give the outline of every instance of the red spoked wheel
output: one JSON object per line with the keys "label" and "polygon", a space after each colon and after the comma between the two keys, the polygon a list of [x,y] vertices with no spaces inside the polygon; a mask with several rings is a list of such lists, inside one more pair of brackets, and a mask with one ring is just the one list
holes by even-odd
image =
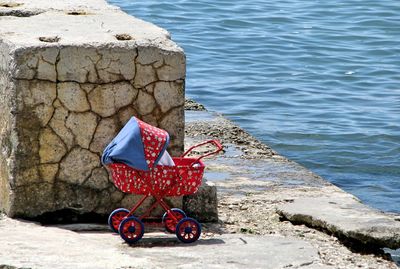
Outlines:
{"label": "red spoked wheel", "polygon": [[[166,230],[171,233],[175,233],[177,224],[181,219],[186,218],[186,215],[184,211],[180,209],[176,208],[172,208],[168,213],[168,211],[163,215],[162,220]],[[176,219],[176,220],[173,219],[171,215],[172,213]]]}
{"label": "red spoked wheel", "polygon": [[113,232],[118,233],[118,229],[121,222],[129,213],[130,212],[128,209],[122,208],[117,208],[119,209],[115,209],[109,216],[108,221],[109,226]]}
{"label": "red spoked wheel", "polygon": [[144,231],[144,226],[142,222],[138,218],[134,217],[126,217],[120,224],[119,229],[119,233],[122,239],[129,244],[132,244],[138,241],[143,237]]}
{"label": "red spoked wheel", "polygon": [[179,240],[184,243],[191,243],[197,241],[201,234],[201,224],[194,219],[190,218],[185,218],[180,221],[179,222],[176,227],[176,235]]}

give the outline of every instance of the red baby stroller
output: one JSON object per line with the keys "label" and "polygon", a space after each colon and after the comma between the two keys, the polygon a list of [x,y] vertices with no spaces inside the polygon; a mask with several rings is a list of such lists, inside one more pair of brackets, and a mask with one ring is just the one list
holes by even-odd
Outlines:
{"label": "red baby stroller", "polygon": [[[130,210],[122,208],[114,210],[110,215],[108,221],[110,228],[117,233],[128,243],[134,243],[140,240],[144,233],[144,227],[143,220],[149,217],[151,212],[159,205],[166,211],[162,218],[162,222],[168,232],[175,233],[178,239],[185,243],[195,242],[200,237],[201,231],[201,226],[199,222],[192,218],[187,217],[181,209],[175,208],[171,209],[165,201],[164,197],[189,195],[196,192],[201,184],[205,166],[200,159],[220,152],[223,148],[218,141],[212,140],[193,146],[180,157],[171,159],[166,151],[169,141],[169,136],[167,132],[143,122],[133,117],[106,148],[102,157],[102,161],[111,172],[115,186],[125,193],[144,195]],[[207,144],[215,145],[216,150],[196,158],[186,157],[192,150]],[[148,197],[155,197],[155,202],[140,216],[133,215]]]}

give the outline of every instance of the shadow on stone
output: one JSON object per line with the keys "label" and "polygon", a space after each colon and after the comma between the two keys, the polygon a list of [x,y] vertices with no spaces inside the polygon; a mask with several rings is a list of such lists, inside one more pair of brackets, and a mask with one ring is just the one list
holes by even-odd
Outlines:
{"label": "shadow on stone", "polygon": [[77,16],[82,15],[93,15],[93,13],[89,13],[85,11],[79,10],[75,10],[77,11],[70,11],[65,14],[70,15]]}
{"label": "shadow on stone", "polygon": [[16,267],[9,265],[0,264],[0,269],[29,269],[27,268],[22,268]]}
{"label": "shadow on stone", "polygon": [[29,17],[38,15],[42,13],[41,11],[25,10],[21,10],[11,9],[9,10],[1,10],[0,13],[0,17],[3,16],[24,17]]}
{"label": "shadow on stone", "polygon": [[140,241],[134,244],[129,245],[130,247],[135,248],[143,248],[164,247],[186,247],[198,245],[214,245],[225,244],[225,241],[221,239],[212,238],[200,239],[194,243],[188,244],[184,244],[174,237],[174,238],[157,237],[153,237],[149,238],[143,237]]}
{"label": "shadow on stone", "polygon": [[57,210],[59,211],[49,212],[45,213],[34,218],[29,218],[29,220],[39,222],[44,225],[55,224],[61,224],[82,223],[99,223],[103,224],[107,223],[108,215],[102,214],[92,213],[94,212],[86,213],[80,213],[79,211],[70,209]]}

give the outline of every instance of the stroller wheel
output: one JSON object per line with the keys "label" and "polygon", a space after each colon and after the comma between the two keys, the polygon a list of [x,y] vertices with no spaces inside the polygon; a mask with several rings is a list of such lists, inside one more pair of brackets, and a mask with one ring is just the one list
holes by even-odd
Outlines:
{"label": "stroller wheel", "polygon": [[129,213],[130,212],[128,209],[122,208],[117,208],[119,209],[115,209],[109,216],[108,221],[109,226],[113,232],[118,233],[118,229],[121,222]]}
{"label": "stroller wheel", "polygon": [[175,233],[177,224],[181,219],[186,218],[186,215],[184,211],[178,208],[172,208],[171,211],[174,215],[177,220],[176,222],[174,219],[167,213],[169,212],[165,212],[162,218],[162,221],[164,225],[166,230],[171,233]]}
{"label": "stroller wheel", "polygon": [[138,241],[143,237],[144,231],[144,226],[142,222],[138,218],[131,216],[133,217],[128,217],[121,221],[119,228],[119,233],[122,239],[124,239],[129,245]]}
{"label": "stroller wheel", "polygon": [[176,227],[176,235],[179,240],[184,243],[190,243],[194,242],[200,237],[201,233],[201,226],[199,222],[192,218],[185,218],[180,221],[179,222]]}

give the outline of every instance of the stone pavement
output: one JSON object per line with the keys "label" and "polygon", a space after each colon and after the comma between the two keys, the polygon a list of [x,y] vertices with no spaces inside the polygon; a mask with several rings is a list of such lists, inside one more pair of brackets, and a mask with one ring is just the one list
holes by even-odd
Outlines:
{"label": "stone pavement", "polygon": [[[192,245],[180,244],[174,236],[154,232],[146,234],[138,245],[130,246],[124,243],[119,236],[107,231],[88,232],[82,231],[78,232],[56,227],[45,227],[36,223],[4,218],[0,222],[0,265],[7,265],[19,268],[127,268],[280,268],[332,268],[327,266],[318,265],[319,257],[317,251],[310,243],[296,239],[279,236],[258,236],[235,234],[225,234],[203,239]],[[89,224],[86,228],[91,229]]]}

